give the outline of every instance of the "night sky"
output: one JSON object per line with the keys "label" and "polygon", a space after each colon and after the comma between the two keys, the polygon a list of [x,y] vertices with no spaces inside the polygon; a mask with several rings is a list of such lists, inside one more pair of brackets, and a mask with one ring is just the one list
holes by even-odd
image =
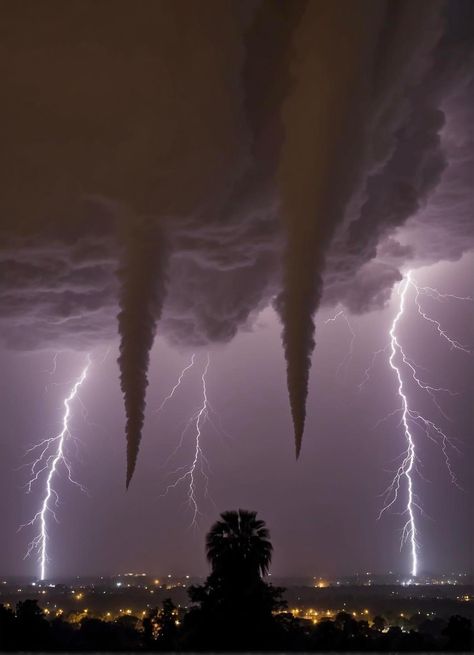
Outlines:
{"label": "night sky", "polygon": [[[419,571],[472,571],[474,479],[473,413],[474,207],[474,5],[467,1],[211,1],[198,3],[179,1],[43,0],[1,4],[0,53],[2,84],[0,171],[0,486],[1,508],[0,573],[38,575],[37,554],[22,560],[38,526],[17,530],[40,510],[51,457],[28,494],[32,445],[61,432],[65,399],[88,362],[87,376],[73,401],[65,451],[74,477],[88,492],[69,482],[63,461],[54,476],[57,522],[48,513],[48,576],[144,571],[194,575],[206,573],[203,536],[220,511],[241,507],[256,510],[269,525],[275,550],[272,574],[287,576],[338,575],[361,571],[410,573],[409,543],[399,550],[407,499],[406,478],[402,476],[399,500],[377,521],[387,489],[406,449],[396,371],[390,365],[391,327],[401,347],[394,352],[411,410],[433,422],[427,433],[411,422],[416,450],[413,473]],[[186,474],[196,455],[196,421],[201,434],[193,477],[199,512],[194,526]],[[195,360],[172,399],[157,411],[193,355]],[[199,420],[206,363],[206,409]],[[195,416],[176,451],[187,421]]]}

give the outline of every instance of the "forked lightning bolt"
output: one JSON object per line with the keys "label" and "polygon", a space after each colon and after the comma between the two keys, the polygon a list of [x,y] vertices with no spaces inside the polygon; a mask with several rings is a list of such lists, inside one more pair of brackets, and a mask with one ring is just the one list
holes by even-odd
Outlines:
{"label": "forked lightning bolt", "polygon": [[411,551],[411,574],[416,577],[418,569],[418,556],[417,531],[415,515],[415,504],[412,473],[416,459],[415,441],[410,428],[410,411],[404,386],[402,374],[397,361],[397,356],[401,355],[403,361],[403,352],[396,335],[396,329],[405,309],[405,297],[409,282],[409,275],[400,288],[400,303],[399,310],[392,324],[390,331],[390,352],[389,363],[397,378],[398,388],[398,393],[402,401],[402,421],[407,447],[403,460],[388,491],[388,495],[393,495],[390,501],[381,511],[380,516],[396,502],[400,488],[402,477],[406,479],[408,496],[406,510],[408,517],[402,533],[402,544],[409,538]]}
{"label": "forked lightning bolt", "polygon": [[40,452],[38,456],[31,466],[31,478],[27,484],[27,492],[31,493],[35,484],[45,477],[44,494],[40,509],[30,521],[20,526],[20,530],[27,526],[38,526],[39,531],[30,543],[25,557],[30,556],[33,551],[38,551],[39,571],[39,578],[43,581],[46,577],[49,559],[48,552],[49,539],[48,526],[49,519],[57,520],[55,509],[59,504],[59,493],[56,488],[55,483],[62,467],[69,482],[85,491],[84,487],[73,479],[71,465],[66,453],[67,442],[71,438],[70,423],[72,410],[71,405],[78,396],[78,391],[86,379],[91,363],[90,355],[88,356],[86,365],[73,385],[69,393],[63,402],[64,408],[61,431],[55,436],[44,439],[29,449],[27,453]]}
{"label": "forked lightning bolt", "polygon": [[160,412],[164,407],[167,402],[173,397],[175,392],[179,388],[186,373],[190,369],[194,366],[195,356],[194,352],[191,357],[190,363],[185,367],[183,369],[180,374],[176,383],[173,387],[169,394],[164,398],[160,406],[156,409],[156,413]]}
{"label": "forked lightning bolt", "polygon": [[416,291],[415,300],[418,312],[423,319],[433,325],[439,336],[447,342],[451,348],[462,351],[468,354],[472,354],[472,350],[455,339],[449,336],[445,330],[441,326],[440,322],[427,315],[421,306],[420,296],[423,295],[433,298],[441,302],[450,299],[462,301],[472,301],[472,298],[468,297],[461,297],[450,294],[442,294],[435,289],[428,287],[419,287],[411,277],[411,271],[407,275],[409,282]]}
{"label": "forked lightning bolt", "polygon": [[[448,418],[439,403],[438,394],[456,395],[451,390],[429,384],[423,380],[419,372],[421,367],[408,357],[400,341],[397,330],[406,311],[407,295],[410,289],[414,291],[414,302],[418,313],[423,319],[434,327],[438,335],[454,349],[469,353],[470,349],[448,335],[441,325],[439,321],[429,316],[422,306],[421,301],[422,296],[428,296],[439,301],[451,299],[460,300],[471,300],[470,298],[441,293],[430,287],[420,287],[415,281],[410,270],[399,286],[398,292],[400,299],[399,308],[389,331],[390,342],[386,348],[376,351],[372,360],[372,365],[377,356],[388,349],[390,353],[388,362],[395,375],[397,383],[397,392],[402,406],[388,415],[385,419],[397,413],[401,413],[401,423],[406,444],[401,463],[385,495],[385,503],[380,513],[379,518],[399,500],[403,484],[406,490],[406,504],[404,513],[407,517],[402,533],[401,545],[409,543],[411,559],[411,575],[416,576],[419,569],[419,550],[417,516],[422,510],[415,492],[414,475],[417,471],[418,456],[416,447],[418,430],[440,446],[452,483],[459,487],[450,459],[449,450],[458,450],[453,442],[438,424],[415,409],[409,399],[407,386],[409,379],[421,390],[427,393],[442,416]],[[370,367],[366,371],[360,388],[369,380]]]}
{"label": "forked lightning bolt", "polygon": [[[179,442],[175,450],[168,459],[167,462],[175,455],[182,446],[186,432],[193,426],[194,440],[192,459],[188,465],[182,466],[173,471],[171,475],[178,475],[175,481],[168,485],[162,497],[166,496],[171,490],[176,488],[181,484],[187,484],[188,489],[187,494],[187,500],[192,512],[192,516],[191,525],[196,527],[198,515],[201,513],[199,509],[196,482],[197,475],[200,474],[204,478],[205,490],[205,496],[208,496],[208,492],[209,478],[206,470],[208,467],[208,462],[202,448],[202,430],[203,426],[207,421],[212,423],[210,416],[212,409],[209,402],[207,393],[206,378],[210,365],[210,354],[207,353],[206,362],[201,375],[202,393],[202,404],[194,414],[189,419],[183,431]],[[194,354],[192,364],[194,363]]]}

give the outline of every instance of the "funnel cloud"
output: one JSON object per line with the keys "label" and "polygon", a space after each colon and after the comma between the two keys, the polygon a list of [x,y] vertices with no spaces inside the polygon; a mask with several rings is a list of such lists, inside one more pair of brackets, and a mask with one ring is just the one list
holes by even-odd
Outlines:
{"label": "funnel cloud", "polygon": [[147,225],[145,221],[139,221],[129,231],[124,249],[123,262],[118,274],[121,284],[119,294],[120,311],[118,315],[118,323],[120,338],[120,353],[118,361],[120,370],[120,381],[123,394],[126,416],[127,462],[126,484],[127,489],[135,470],[145,416],[146,394],[148,379],[149,354],[154,340],[157,324],[161,316],[165,293],[166,249],[162,233],[154,226]]}
{"label": "funnel cloud", "polygon": [[127,487],[135,470],[145,416],[150,350],[157,333],[181,350],[229,343],[240,331],[251,329],[260,311],[272,304],[280,317],[296,455],[302,448],[318,309],[338,305],[357,315],[384,307],[407,268],[459,258],[473,249],[474,99],[474,20],[472,3],[464,0],[359,0],[270,1],[237,3],[232,0],[208,0],[204,3],[141,2],[131,11],[128,1],[111,3],[91,0],[4,3],[4,37],[0,44],[5,102],[0,109],[2,193],[0,197],[0,336],[3,346],[25,352],[57,347],[82,350],[120,339],[119,369],[126,415]]}

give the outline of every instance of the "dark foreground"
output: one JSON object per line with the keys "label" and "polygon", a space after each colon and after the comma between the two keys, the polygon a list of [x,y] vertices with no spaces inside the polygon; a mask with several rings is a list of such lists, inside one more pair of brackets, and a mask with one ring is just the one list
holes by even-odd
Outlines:
{"label": "dark foreground", "polygon": [[177,610],[170,600],[164,601],[162,608],[149,611],[143,618],[127,615],[109,621],[85,617],[79,622],[71,623],[59,616],[49,621],[35,600],[20,601],[15,610],[0,605],[0,650],[5,651],[202,651],[210,650],[231,651],[239,650],[290,651],[424,652],[428,651],[437,652],[447,651],[470,652],[473,647],[473,634],[470,620],[458,615],[450,617],[448,621],[437,618],[420,621],[417,616],[418,627],[407,630],[394,625],[388,629],[384,617],[375,617],[370,626],[367,620],[355,620],[349,613],[341,612],[333,619],[322,619],[318,623],[293,617],[290,613],[280,612],[261,625],[245,616],[245,611],[223,625],[197,607],[190,610],[179,619]]}
{"label": "dark foreground", "polygon": [[[291,651],[320,652],[334,651],[381,652],[471,651],[473,644],[472,621],[456,612],[444,618],[419,610],[415,613],[409,597],[392,601],[391,612],[398,610],[398,620],[404,619],[400,625],[394,624],[392,616],[371,615],[368,609],[358,612],[338,611],[332,616],[311,609],[301,617],[299,608],[289,612],[283,588],[273,586],[264,581],[272,558],[272,546],[265,523],[253,512],[241,510],[223,512],[206,537],[206,555],[211,567],[211,573],[203,584],[191,585],[187,590],[190,605],[177,608],[170,598],[164,599],[159,607],[146,609],[138,616],[130,609],[119,609],[119,616],[107,610],[105,619],[92,616],[93,612],[86,607],[81,614],[65,620],[62,608],[41,610],[37,600],[25,599],[17,602],[15,608],[0,604],[0,649],[6,651],[195,651]],[[74,593],[75,601],[83,601],[84,592]],[[349,603],[350,594],[340,589],[336,595],[344,594]],[[399,611],[399,600],[410,614]],[[334,602],[347,607],[339,596]],[[304,601],[301,590],[295,600]],[[38,591],[45,597],[46,589]]]}

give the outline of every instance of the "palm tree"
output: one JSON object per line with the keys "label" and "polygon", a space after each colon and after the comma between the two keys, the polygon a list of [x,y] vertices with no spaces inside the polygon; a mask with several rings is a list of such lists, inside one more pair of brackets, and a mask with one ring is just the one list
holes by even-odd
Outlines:
{"label": "palm tree", "polygon": [[192,650],[208,651],[245,650],[275,649],[281,645],[281,632],[280,625],[274,613],[285,608],[287,603],[282,599],[283,589],[267,584],[261,577],[268,572],[272,555],[272,547],[264,521],[257,519],[257,512],[241,510],[222,512],[219,520],[213,525],[206,537],[206,555],[213,569],[204,584],[190,587],[189,594],[193,606],[186,616],[184,622],[184,644],[188,643]]}
{"label": "palm tree", "polygon": [[213,525],[206,538],[206,549],[207,559],[211,564],[213,572],[219,576],[234,579],[240,577],[244,579],[259,578],[267,573],[271,562],[272,552],[272,545],[269,539],[269,532],[263,521],[256,518],[256,512],[239,509],[238,511],[226,511],[221,514],[221,519]]}

